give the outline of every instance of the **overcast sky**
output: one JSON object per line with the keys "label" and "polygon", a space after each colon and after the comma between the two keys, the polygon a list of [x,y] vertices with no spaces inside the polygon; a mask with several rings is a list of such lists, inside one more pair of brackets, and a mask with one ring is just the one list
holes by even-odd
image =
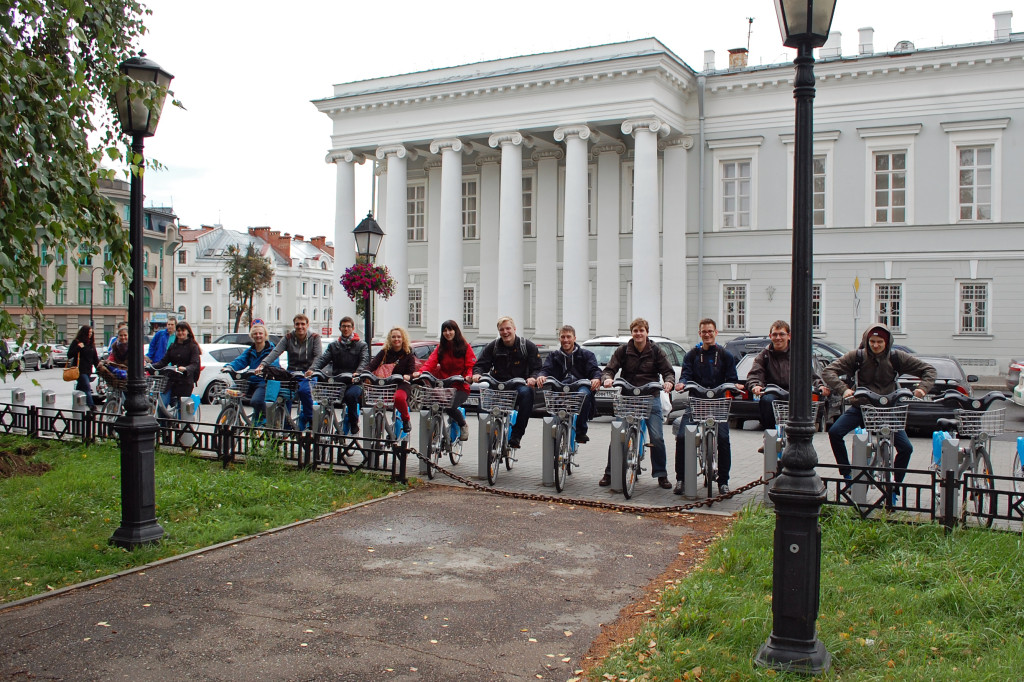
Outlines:
{"label": "overcast sky", "polygon": [[[727,49],[747,46],[749,26],[751,65],[791,61],[794,51],[782,46],[772,0],[694,0],[642,3],[519,0],[514,3],[444,0],[428,3],[399,0],[358,3],[342,0],[294,0],[289,3],[249,0],[144,0],[153,13],[145,22],[150,31],[141,43],[148,56],[176,76],[171,88],[187,109],[183,112],[167,105],[156,136],[147,140],[146,153],[165,164],[168,170],[146,174],[147,205],[172,205],[184,225],[218,224],[237,230],[266,225],[293,234],[334,236],[334,167],[323,161],[330,143],[331,121],[309,102],[332,95],[332,84],[467,63],[655,36],[695,70],[702,69],[704,50],[715,50],[718,68],[727,64]],[[967,3],[950,0],[838,0],[832,31],[841,31],[843,54],[856,54],[859,28],[873,26],[875,51],[889,51],[901,39],[922,47],[992,40],[994,31],[993,12],[1014,10],[1014,32],[1024,31],[1024,0],[975,0]],[[367,163],[359,168],[356,207],[359,216],[371,207]]]}

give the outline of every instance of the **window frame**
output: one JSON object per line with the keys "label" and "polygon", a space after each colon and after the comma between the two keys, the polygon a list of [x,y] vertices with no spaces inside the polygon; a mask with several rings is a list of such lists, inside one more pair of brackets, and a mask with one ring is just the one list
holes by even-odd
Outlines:
{"label": "window frame", "polygon": [[[949,151],[949,187],[950,197],[949,216],[951,224],[987,224],[1001,222],[1002,182],[1003,159],[1002,155],[1003,131],[1008,126],[1009,118],[972,121],[946,122],[940,124],[948,139]],[[969,219],[960,219],[959,184],[959,149],[966,147],[983,147],[988,146],[992,148],[991,178],[991,203],[990,218],[985,220]]]}
{"label": "window frame", "polygon": [[[813,228],[822,227],[827,228],[835,225],[835,214],[834,210],[835,200],[834,182],[835,174],[835,152],[836,142],[840,135],[840,131],[824,131],[814,133],[812,157],[825,156],[824,211],[824,222],[820,225],[812,223]],[[787,148],[787,224],[783,227],[791,229],[793,224],[793,205],[795,162],[795,136],[791,134],[779,136]]]}
{"label": "window frame", "polygon": [[[712,152],[713,177],[712,182],[713,222],[712,231],[734,231],[755,230],[759,228],[758,211],[758,170],[759,152],[764,140],[763,136],[710,140],[706,143]],[[723,186],[723,163],[741,161],[745,159],[750,161],[749,225],[724,227]]]}
{"label": "window frame", "polygon": [[[991,305],[992,301],[992,284],[991,280],[967,279],[958,279],[956,283],[956,298],[957,302],[956,315],[956,327],[958,336],[977,337],[991,335],[992,315]],[[963,322],[966,317],[964,307],[966,301],[964,296],[966,287],[981,287],[984,291],[983,329],[965,329]],[[971,317],[977,317],[976,313]]]}
{"label": "window frame", "polygon": [[[893,334],[906,334],[906,288],[904,280],[885,279],[872,281],[872,312],[875,320],[880,323],[885,324]],[[892,319],[893,315],[891,311],[883,314],[880,307],[881,301],[879,289],[883,287],[897,287],[899,292],[899,308],[896,314],[900,324],[893,324]],[[891,299],[887,299],[890,304]]]}
{"label": "window frame", "polygon": [[[749,332],[750,286],[748,281],[731,280],[721,281],[719,289],[720,304],[719,308],[721,312],[720,317],[722,321],[721,332],[728,333]],[[741,318],[742,325],[730,325],[729,314],[727,307],[730,300],[737,300],[743,308],[737,313]],[[742,299],[732,299],[726,294],[729,288],[742,288],[743,294]]]}
{"label": "window frame", "polygon": [[[461,184],[461,223],[463,240],[471,240],[476,241],[480,239],[480,181],[479,176],[463,176]],[[467,194],[469,184],[473,185],[472,195]],[[467,221],[472,216],[472,222]],[[472,202],[472,207],[467,205]]]}
{"label": "window frame", "polygon": [[[427,241],[427,189],[425,181],[407,182],[406,195],[406,235],[408,243],[421,243]],[[410,198],[410,193],[417,193],[423,196]],[[417,206],[421,206],[423,211],[419,212],[413,210]]]}
{"label": "window frame", "polygon": [[[462,327],[465,329],[478,329],[478,323],[477,287],[473,284],[463,284],[463,298]],[[467,313],[467,304],[471,310]]]}
{"label": "window frame", "polygon": [[[866,128],[859,128],[858,133],[864,141],[865,161],[865,211],[864,218],[866,226],[906,226],[915,224],[915,193],[916,179],[915,142],[923,126],[919,123],[901,126],[889,126]],[[876,222],[875,217],[875,169],[874,158],[876,153],[905,151],[906,156],[905,213],[903,222]]]}
{"label": "window frame", "polygon": [[[423,306],[424,300],[423,295],[424,291],[422,286],[410,286],[408,289],[408,306],[407,317],[408,327],[423,328]],[[416,307],[416,314],[418,319],[414,322],[413,317],[414,312],[413,309],[414,303]]]}

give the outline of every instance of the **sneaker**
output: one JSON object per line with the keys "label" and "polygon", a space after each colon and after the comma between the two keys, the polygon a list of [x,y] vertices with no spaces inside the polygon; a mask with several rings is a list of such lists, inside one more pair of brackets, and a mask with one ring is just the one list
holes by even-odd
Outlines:
{"label": "sneaker", "polygon": [[599,480],[598,485],[601,487],[606,487],[610,486],[611,482],[611,475],[607,473]]}
{"label": "sneaker", "polygon": [[764,445],[761,445],[757,450],[758,453],[763,454],[764,452]]}
{"label": "sneaker", "polygon": [[668,478],[663,476],[658,478],[658,484],[660,488],[665,489],[671,489],[673,487]]}
{"label": "sneaker", "polygon": [[684,481],[677,481],[673,489],[673,495],[684,495]]}
{"label": "sneaker", "polygon": [[585,434],[579,434],[579,432],[576,436],[576,442],[579,444],[584,444],[589,442],[589,437]]}
{"label": "sneaker", "polygon": [[509,447],[513,449],[518,449],[521,447],[520,438],[510,438],[508,442]]}
{"label": "sneaker", "polygon": [[460,426],[460,433],[459,440],[464,442],[469,440],[470,436],[469,433],[468,424]]}
{"label": "sneaker", "polygon": [[354,423],[349,425],[349,431],[350,435],[357,435],[360,429],[358,421]]}
{"label": "sneaker", "polygon": [[719,489],[719,493],[720,495],[724,495],[729,494],[730,490],[729,486],[726,484],[719,484],[718,489]]}

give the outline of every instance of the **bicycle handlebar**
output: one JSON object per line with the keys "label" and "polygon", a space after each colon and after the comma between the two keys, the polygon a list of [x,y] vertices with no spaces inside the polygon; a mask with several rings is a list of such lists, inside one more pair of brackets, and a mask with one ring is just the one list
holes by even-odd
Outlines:
{"label": "bicycle handlebar", "polygon": [[562,382],[551,377],[547,377],[541,390],[549,390],[561,392],[572,392],[584,387],[590,388],[592,384],[590,379],[580,379],[570,382]]}
{"label": "bicycle handlebar", "polygon": [[466,383],[466,378],[461,375],[453,375],[443,379],[439,378],[428,372],[422,372],[413,378],[412,382],[429,387],[440,387],[449,388]]}
{"label": "bicycle handlebar", "polygon": [[613,381],[613,387],[619,387],[623,395],[630,394],[637,396],[644,395],[658,396],[664,390],[664,386],[662,382],[658,381],[654,381],[638,386],[634,386],[625,380],[620,378]]}
{"label": "bicycle handlebar", "polygon": [[355,375],[349,372],[345,372],[333,375],[329,375],[321,370],[315,370],[310,378],[314,377],[321,381],[332,383],[338,383],[346,385],[351,385],[355,379]]}
{"label": "bicycle handlebar", "polygon": [[734,394],[738,392],[734,384],[728,383],[724,383],[716,387],[712,388],[705,387],[695,382],[691,381],[685,384],[683,390],[690,393],[695,394],[695,397],[708,398],[733,398]]}
{"label": "bicycle handlebar", "polygon": [[948,389],[939,399],[940,402],[967,410],[978,411],[988,410],[991,405],[997,401],[1007,400],[1007,397],[1002,393],[998,391],[991,391],[981,396],[967,396],[954,389]]}
{"label": "bicycle handlebar", "polygon": [[889,407],[901,402],[909,401],[914,399],[914,393],[908,389],[904,388],[900,388],[888,394],[879,394],[863,387],[856,389],[852,397],[858,404],[869,404],[878,407]]}
{"label": "bicycle handlebar", "polygon": [[495,388],[500,391],[507,390],[514,390],[521,386],[526,386],[526,379],[517,376],[507,380],[500,380],[489,374],[481,375],[480,383],[486,384],[489,388]]}
{"label": "bicycle handlebar", "polygon": [[372,383],[382,386],[390,384],[396,384],[405,382],[403,375],[392,375],[388,377],[380,377],[370,372],[363,372],[356,377],[354,377],[363,383]]}

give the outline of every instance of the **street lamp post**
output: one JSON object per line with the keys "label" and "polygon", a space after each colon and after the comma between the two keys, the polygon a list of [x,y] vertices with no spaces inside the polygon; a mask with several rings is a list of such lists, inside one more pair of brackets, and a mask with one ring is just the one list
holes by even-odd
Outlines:
{"label": "street lamp post", "polygon": [[129,338],[128,375],[124,415],[115,424],[120,440],[122,517],[120,526],[112,535],[110,542],[120,547],[131,548],[158,541],[164,533],[155,516],[155,441],[158,423],[149,410],[143,366],[144,331],[143,326],[143,173],[145,165],[143,154],[144,138],[154,135],[172,76],[142,53],[121,63],[119,71],[126,76],[116,94],[117,113],[123,131],[132,137],[129,238],[131,249],[132,274],[128,315]]}
{"label": "street lamp post", "polygon": [[813,48],[823,46],[828,36],[836,0],[774,0],[785,46],[796,48],[794,91],[795,108],[793,223],[790,376],[790,413],[787,425],[787,444],[781,458],[782,471],[773,481],[769,494],[776,511],[773,566],[772,632],[754,660],[757,665],[814,675],[829,669],[832,658],[815,632],[819,604],[821,547],[819,518],[826,488],[815,470],[818,459],[811,440],[815,430],[811,412],[811,332],[813,177],[813,99],[815,95],[813,68]]}
{"label": "street lamp post", "polygon": [[98,270],[102,270],[102,268],[93,265],[90,269],[90,327],[95,330],[94,313],[94,300],[95,296],[94,273]]}
{"label": "street lamp post", "polygon": [[[374,261],[385,233],[373,217],[371,211],[353,230],[356,246],[357,255],[365,257],[370,262]],[[371,310],[372,292],[366,296],[364,303],[364,339],[368,347],[372,347],[372,319]]]}

